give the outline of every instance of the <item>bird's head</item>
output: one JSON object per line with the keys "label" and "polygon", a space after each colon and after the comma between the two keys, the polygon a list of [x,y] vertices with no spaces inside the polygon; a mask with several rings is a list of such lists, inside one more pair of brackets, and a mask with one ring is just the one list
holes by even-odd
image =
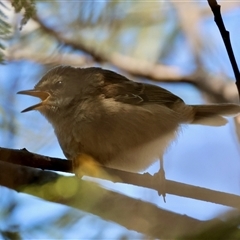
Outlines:
{"label": "bird's head", "polygon": [[32,90],[26,90],[18,92],[18,94],[23,94],[31,96],[40,98],[41,102],[37,104],[31,106],[23,110],[22,112],[27,112],[33,110],[37,110],[46,115],[50,113],[56,112],[62,109],[68,108],[80,101],[97,94],[97,86],[101,85],[103,78],[101,73],[102,69],[98,68],[76,68],[68,66],[60,66],[50,70],[49,72],[45,74]]}

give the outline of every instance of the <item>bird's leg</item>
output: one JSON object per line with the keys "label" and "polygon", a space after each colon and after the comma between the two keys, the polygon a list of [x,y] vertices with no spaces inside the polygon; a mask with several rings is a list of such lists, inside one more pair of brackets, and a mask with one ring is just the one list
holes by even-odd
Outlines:
{"label": "bird's leg", "polygon": [[160,163],[160,167],[159,171],[154,175],[157,176],[159,183],[158,193],[160,197],[162,195],[164,202],[166,202],[166,181],[164,168],[164,164],[163,157],[160,157],[159,161]]}

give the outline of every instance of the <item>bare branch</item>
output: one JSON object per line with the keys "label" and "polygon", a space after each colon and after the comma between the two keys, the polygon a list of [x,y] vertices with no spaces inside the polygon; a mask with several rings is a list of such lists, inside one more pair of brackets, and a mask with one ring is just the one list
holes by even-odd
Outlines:
{"label": "bare branch", "polygon": [[75,177],[64,177],[52,172],[38,170],[6,163],[0,162],[1,173],[0,174],[0,184],[9,188],[22,192],[33,195],[52,202],[59,203],[88,212],[97,215],[106,220],[113,221],[129,229],[137,231],[155,238],[173,238],[177,236],[192,234],[204,227],[207,222],[203,222],[186,216],[170,212],[159,208],[152,204],[131,198],[112,191],[106,190],[102,188],[97,184],[81,180]]}
{"label": "bare branch", "polygon": [[[228,11],[230,11],[234,9],[239,7],[240,6],[240,2],[238,1],[221,1],[221,4],[223,8],[222,10],[225,14]],[[209,17],[212,13],[212,11],[208,8],[210,7],[205,7],[201,9],[201,15],[204,17]],[[216,3],[212,3],[210,4],[214,4]]]}
{"label": "bare branch", "polygon": [[216,0],[208,0],[209,5],[211,8],[211,9],[219,6]]}
{"label": "bare branch", "polygon": [[28,59],[32,61],[47,65],[47,64],[56,65],[62,65],[81,66],[88,65],[92,64],[92,63],[89,58],[88,58],[84,56],[80,56],[76,54],[71,54],[63,53],[65,54],[57,53],[53,53],[53,54],[49,56],[45,54],[41,54],[41,53],[36,54],[30,51],[26,50],[22,50],[19,46],[15,46],[14,48],[9,48],[4,52],[6,60],[11,61],[26,59]]}
{"label": "bare branch", "polygon": [[[224,229],[229,228],[237,234],[240,234],[237,223],[233,226],[219,220],[214,219],[209,221],[202,221],[164,210],[150,203],[134,199],[118,193],[104,189],[95,183],[84,181],[74,177],[64,177],[52,172],[46,171],[42,171],[35,169],[16,165],[0,161],[0,184],[14,190],[32,195],[54,203],[58,203],[94,214],[106,220],[115,222],[127,228],[155,238],[159,238],[174,239],[182,236],[182,239],[196,239],[192,236],[200,235],[211,228]],[[212,236],[212,233],[207,233]]]}
{"label": "bare branch", "polygon": [[239,96],[240,98],[240,73],[237,64],[232,48],[230,40],[229,31],[226,30],[221,14],[220,8],[222,8],[218,4],[216,0],[208,0],[209,5],[214,15],[214,19],[218,27],[225,45],[230,61],[233,69],[236,80],[236,85],[238,90]]}
{"label": "bare branch", "polygon": [[[25,149],[21,150],[17,150],[2,148],[0,148],[0,161],[16,164],[24,166],[28,166],[36,168],[40,168],[44,170],[51,170],[67,172],[72,172],[72,164],[70,160],[66,161],[61,159],[44,156],[36,154],[29,152]],[[223,193],[218,191],[211,190],[177,182],[169,180],[166,180],[166,193],[173,194],[179,196],[191,198],[215,203],[233,207],[240,208],[240,196],[232,194]],[[158,173],[153,176],[147,173],[141,174],[127,172],[115,169],[111,169],[106,167],[98,166],[104,171],[103,175],[101,171],[97,171],[97,175],[90,172],[84,173],[90,176],[105,179],[115,182],[125,183],[143,187],[155,190],[161,193],[161,188],[159,180]]]}
{"label": "bare branch", "polygon": [[160,65],[161,64],[150,63],[146,61],[137,59],[114,52],[115,53],[107,53],[102,49],[96,48],[96,50],[92,44],[91,47],[87,46],[85,42],[80,39],[76,42],[70,39],[66,38],[59,33],[48,27],[36,16],[35,20],[45,32],[55,37],[59,41],[76,49],[81,50],[89,54],[93,57],[95,61],[103,61],[108,62],[116,66],[120,69],[129,73],[136,76],[144,77],[148,78],[152,80],[166,82],[186,82],[194,85],[202,91],[215,102],[237,102],[238,95],[237,94],[232,87],[232,82],[227,82],[222,79],[214,77],[214,79],[202,72],[201,73],[197,72],[189,76],[184,76],[180,74],[180,70],[176,67]]}

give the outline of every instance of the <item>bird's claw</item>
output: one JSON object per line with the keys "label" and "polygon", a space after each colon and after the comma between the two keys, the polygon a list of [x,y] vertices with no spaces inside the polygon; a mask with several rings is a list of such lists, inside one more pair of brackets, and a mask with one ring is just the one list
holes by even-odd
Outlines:
{"label": "bird's claw", "polygon": [[155,179],[156,177],[156,181],[158,184],[158,195],[163,197],[164,202],[166,203],[166,183],[165,172],[163,168],[161,168],[158,172],[154,174]]}

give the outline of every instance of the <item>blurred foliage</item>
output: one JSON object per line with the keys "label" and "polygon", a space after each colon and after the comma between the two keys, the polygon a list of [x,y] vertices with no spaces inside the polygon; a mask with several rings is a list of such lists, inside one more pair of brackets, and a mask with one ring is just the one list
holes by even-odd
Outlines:
{"label": "blurred foliage", "polygon": [[[15,12],[18,13],[22,10],[24,11],[22,20],[21,21],[20,26],[20,30],[22,29],[23,25],[25,25],[31,17],[35,15],[36,13],[35,4],[35,0],[14,0],[12,2],[12,6],[15,8]],[[0,9],[0,40],[5,39],[6,39],[11,32],[11,25],[5,20],[7,20],[7,16],[1,8]],[[5,48],[3,44],[3,43],[0,42],[0,63],[4,63],[4,55],[1,49],[4,50]],[[0,7],[4,8],[5,10],[9,10],[3,2],[1,0],[0,5]]]}
{"label": "blurred foliage", "polygon": [[32,17],[36,14],[35,1],[36,0],[14,0],[12,1],[12,5],[14,8],[16,13],[19,13],[22,9],[23,11],[23,17],[20,24],[20,30],[22,29],[23,25],[25,25],[31,17]]}
{"label": "blurred foliage", "polygon": [[[75,48],[60,39],[62,35],[71,41],[69,42],[81,44],[84,49],[92,49],[94,53],[105,54],[110,54],[113,52],[118,52],[135,58],[144,59],[154,62],[158,61],[159,57],[164,55],[167,56],[171,50],[170,46],[175,42],[177,35],[178,29],[174,23],[176,23],[175,14],[173,10],[166,4],[165,5],[157,2],[147,4],[142,2],[102,1],[75,1],[66,3],[61,1],[50,1],[46,2],[37,2],[38,12],[38,20],[41,21],[40,27],[35,28],[33,31],[27,31],[19,36],[18,46],[30,49],[37,51],[48,56],[55,53],[61,53],[72,52]],[[48,30],[42,26],[45,25],[54,31]],[[66,12],[72,13],[66,17]]]}
{"label": "blurred foliage", "polygon": [[[4,13],[1,8],[0,9],[0,39],[1,40],[5,38],[10,32],[10,30],[11,26],[6,22],[7,17]],[[3,63],[4,61],[4,56],[2,50],[5,49],[5,48],[2,42],[0,41],[0,59],[0,63]],[[3,2],[0,2],[0,7],[1,7],[3,8],[7,8],[6,7]]]}

